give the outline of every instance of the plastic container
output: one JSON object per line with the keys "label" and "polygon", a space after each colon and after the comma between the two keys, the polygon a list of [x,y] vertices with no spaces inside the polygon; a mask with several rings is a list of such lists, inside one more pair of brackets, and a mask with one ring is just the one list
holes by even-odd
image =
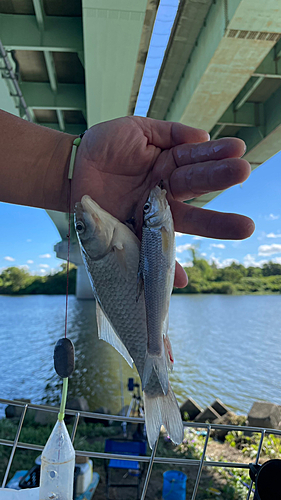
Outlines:
{"label": "plastic container", "polygon": [[83,464],[79,464],[78,468],[79,470],[76,481],[76,495],[78,496],[85,492],[90,484],[91,484],[93,476],[93,464],[92,460],[89,460],[89,461]]}
{"label": "plastic container", "polygon": [[74,471],[75,463],[75,452],[66,427],[64,421],[57,421],[53,430],[46,444],[41,456],[40,490],[39,500],[73,500]]}
{"label": "plastic container", "polygon": [[167,471],[163,473],[163,487],[162,496],[163,500],[186,500],[186,487],[187,477],[184,473],[174,470],[170,470],[172,471]]}

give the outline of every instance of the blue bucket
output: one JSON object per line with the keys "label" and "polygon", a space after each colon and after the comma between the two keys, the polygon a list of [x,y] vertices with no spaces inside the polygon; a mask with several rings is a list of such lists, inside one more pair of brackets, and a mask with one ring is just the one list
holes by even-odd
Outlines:
{"label": "blue bucket", "polygon": [[186,488],[187,476],[183,473],[179,471],[174,470],[170,470],[163,473],[163,487],[162,496],[163,500],[186,500]]}

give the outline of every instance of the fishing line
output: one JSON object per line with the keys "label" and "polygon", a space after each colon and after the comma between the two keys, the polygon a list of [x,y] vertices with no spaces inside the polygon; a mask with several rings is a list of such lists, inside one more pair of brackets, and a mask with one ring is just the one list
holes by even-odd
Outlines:
{"label": "fishing line", "polygon": [[65,339],[67,336],[67,329],[68,309],[68,304],[69,284],[69,273],[70,253],[70,241],[71,221],[71,179],[69,179],[69,200],[68,221],[68,232],[67,237],[68,241],[67,258],[67,270],[66,274],[67,274],[66,291],[66,295],[65,314]]}
{"label": "fishing line", "polygon": [[69,195],[68,218],[68,232],[67,237],[68,241],[67,260],[67,273],[66,294],[65,317],[65,339],[67,336],[67,329],[68,307],[69,283],[69,275],[70,253],[70,247],[71,225],[71,208],[72,180],[77,150],[85,133],[84,131],[79,137],[74,140],[72,147],[71,155],[68,174],[69,186]]}
{"label": "fishing line", "polygon": [[55,346],[54,353],[54,367],[56,372],[63,380],[63,385],[58,419],[42,452],[41,457],[40,482],[40,490],[39,495],[42,500],[54,498],[68,499],[73,497],[73,490],[75,463],[75,452],[67,429],[64,421],[68,387],[68,378],[73,373],[75,365],[75,360],[74,345],[67,337],[68,304],[69,290],[70,239],[71,235],[71,183],[77,150],[84,134],[81,134],[81,136],[75,139],[72,146],[68,176],[69,185],[68,228],[67,238],[68,242],[67,248],[66,285],[65,328],[64,337],[58,340]]}
{"label": "fishing line", "polygon": [[54,366],[57,373],[63,380],[63,385],[60,409],[58,416],[58,421],[63,421],[65,413],[68,385],[68,378],[72,373],[74,369],[74,347],[71,341],[67,337],[68,315],[69,289],[69,277],[70,257],[71,223],[72,186],[72,180],[77,150],[81,142],[84,133],[73,141],[71,153],[68,175],[69,188],[68,205],[68,215],[67,254],[66,277],[66,292],[65,315],[64,338],[58,340],[54,352]]}

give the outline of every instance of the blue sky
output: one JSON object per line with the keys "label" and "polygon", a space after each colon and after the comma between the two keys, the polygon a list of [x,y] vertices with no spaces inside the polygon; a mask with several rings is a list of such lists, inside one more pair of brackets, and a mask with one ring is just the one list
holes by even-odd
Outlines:
{"label": "blue sky", "polygon": [[[191,255],[189,246],[196,246],[198,253],[208,260],[214,260],[218,266],[228,265],[232,260],[248,265],[260,266],[265,262],[270,260],[281,263],[281,180],[280,171],[281,153],[279,153],[252,172],[250,178],[241,186],[236,186],[223,193],[207,205],[207,209],[230,212],[241,213],[250,217],[255,221],[256,230],[251,237],[243,241],[232,241],[214,240],[185,235],[176,236],[177,250],[177,257],[180,262],[190,264]],[[43,275],[57,270],[63,261],[56,258],[53,248],[55,243],[60,242],[60,236],[54,224],[44,210],[0,203],[0,229],[1,233],[0,248],[0,273],[3,268],[11,266],[23,266],[32,273]],[[178,5],[178,0],[162,0],[159,7],[153,33],[148,57],[135,114],[145,116],[148,108]]]}
{"label": "blue sky", "polygon": [[189,249],[190,245],[196,247],[199,254],[209,261],[214,261],[220,268],[234,261],[240,262],[247,267],[251,265],[260,267],[266,262],[270,260],[281,264],[281,179],[280,172],[281,152],[273,157],[253,171],[247,181],[240,185],[234,186],[217,197],[207,205],[205,209],[238,213],[249,216],[254,220],[256,227],[255,231],[251,237],[243,241],[223,240],[216,240],[185,235],[176,237],[177,247],[177,258],[180,263],[190,264],[191,253]]}

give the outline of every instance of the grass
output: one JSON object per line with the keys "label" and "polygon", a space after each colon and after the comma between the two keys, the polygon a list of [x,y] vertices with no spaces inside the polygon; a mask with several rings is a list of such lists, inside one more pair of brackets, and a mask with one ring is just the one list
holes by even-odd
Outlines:
{"label": "grass", "polygon": [[[250,484],[248,470],[234,469],[204,467],[197,496],[198,500],[204,500],[208,498],[214,498],[218,495],[225,500],[244,500],[248,491],[243,483]],[[119,422],[107,427],[100,423],[86,423],[82,421],[78,427],[74,444],[75,449],[96,452],[103,452],[105,447],[105,439],[110,438],[122,437],[122,430]],[[164,434],[160,436],[157,452],[157,456],[176,458],[200,459],[204,449],[205,436],[193,429],[186,429],[184,442],[178,446],[173,445]],[[154,464],[151,482],[151,498],[161,498],[161,492],[164,470],[175,468],[187,474],[188,478],[188,496],[192,491],[195,483],[197,472],[197,466],[174,466],[170,464]],[[27,416],[19,438],[21,442],[38,444],[44,446],[53,428],[53,424],[41,425],[35,423],[33,409]],[[248,436],[240,431],[228,432],[224,446],[229,449],[234,448],[241,450],[244,455],[249,458],[249,462],[255,458],[257,451],[260,437],[259,433]],[[17,470],[25,469],[29,470],[34,464],[35,459],[41,452],[17,449],[12,464],[8,479],[12,477]],[[280,457],[281,449],[281,439],[273,435],[267,435],[264,440],[262,454],[264,459]],[[13,441],[16,434],[19,418],[9,419],[2,418],[0,422],[0,438]],[[11,447],[5,446],[0,446],[0,478],[2,482],[11,452]],[[101,474],[101,483],[104,484],[103,459],[94,459],[94,467]],[[128,424],[128,433],[131,438],[136,429],[136,425]],[[68,430],[71,435],[73,421],[67,424]],[[128,500],[124,493],[123,500]],[[209,437],[209,442],[212,443],[213,439]],[[150,448],[146,453],[150,456]],[[220,456],[220,461],[225,460]]]}

